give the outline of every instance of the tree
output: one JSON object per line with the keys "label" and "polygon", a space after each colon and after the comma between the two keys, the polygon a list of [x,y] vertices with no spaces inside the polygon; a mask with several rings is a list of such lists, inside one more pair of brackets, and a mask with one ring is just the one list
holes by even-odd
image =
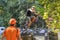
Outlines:
{"label": "tree", "polygon": [[[60,21],[60,15],[59,17],[60,13],[60,9],[59,11],[60,7],[59,4],[60,6],[60,0],[45,0],[41,1],[43,0],[38,0],[41,5],[43,5],[44,9],[45,9],[44,13],[48,13],[44,15],[48,17],[46,19],[46,20],[50,17],[54,20],[50,23],[49,21],[49,24],[47,20],[47,24],[52,25],[49,27],[54,28],[60,28],[59,26],[60,26],[59,22],[60,23],[59,19]],[[47,15],[48,15],[49,16],[47,16]]]}
{"label": "tree", "polygon": [[[0,19],[1,19],[1,23],[2,23],[2,25],[0,25],[0,26],[8,26],[8,22],[11,17],[13,17],[17,19],[17,23],[19,27],[25,20],[26,19],[26,12],[28,8],[30,8],[31,6],[33,6],[33,5],[36,6],[36,11],[39,12],[41,16],[42,15],[43,16],[43,13],[44,13],[44,6],[41,4],[37,0],[0,0],[0,6],[2,6],[2,9],[0,9],[1,12],[0,12]],[[40,18],[39,21],[40,21]],[[1,13],[2,12],[2,13]]]}

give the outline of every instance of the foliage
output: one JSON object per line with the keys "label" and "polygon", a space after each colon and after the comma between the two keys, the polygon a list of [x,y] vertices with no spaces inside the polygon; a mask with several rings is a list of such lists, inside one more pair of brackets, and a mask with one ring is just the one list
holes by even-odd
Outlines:
{"label": "foliage", "polygon": [[[38,1],[32,0],[0,0],[0,26],[4,26],[8,26],[8,22],[11,17],[13,17],[17,19],[17,26],[20,26],[20,24],[24,24],[23,23],[26,18],[26,13],[27,9],[31,7],[33,5],[37,6],[36,7],[36,10],[40,12],[42,13],[40,14],[42,14],[44,10],[42,6],[41,8],[41,5],[39,5]],[[40,8],[40,9],[39,10],[39,8]],[[1,25],[1,24],[2,24],[3,25]]]}
{"label": "foliage", "polygon": [[[26,13],[27,9],[34,5],[35,7],[36,5],[36,11],[40,13],[40,16],[41,14],[43,18],[46,22],[46,23],[49,27],[47,28],[52,28],[52,29],[56,28],[60,28],[60,0],[0,0],[0,26],[8,26],[8,22],[11,17],[15,17],[17,19],[19,27],[21,23],[22,24],[26,18]],[[41,20],[40,19],[40,21],[41,21]]]}
{"label": "foliage", "polygon": [[[43,0],[38,0],[41,5],[43,5],[45,10],[44,9],[44,13],[48,13],[46,14],[44,14],[43,19],[44,17],[47,21],[47,24],[51,26],[48,27],[53,28],[60,28],[60,23],[59,25],[60,21],[59,22],[60,18],[60,15],[59,17],[60,13],[60,0],[45,0],[41,1]],[[49,19],[49,22],[48,20],[50,16],[52,18],[52,22],[51,23]]]}

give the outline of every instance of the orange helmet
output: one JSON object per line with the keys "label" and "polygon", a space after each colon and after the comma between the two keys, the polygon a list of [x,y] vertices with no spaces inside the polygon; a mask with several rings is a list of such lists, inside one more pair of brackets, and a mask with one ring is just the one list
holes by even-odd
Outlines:
{"label": "orange helmet", "polygon": [[11,18],[9,22],[9,24],[16,24],[16,19],[12,18]]}

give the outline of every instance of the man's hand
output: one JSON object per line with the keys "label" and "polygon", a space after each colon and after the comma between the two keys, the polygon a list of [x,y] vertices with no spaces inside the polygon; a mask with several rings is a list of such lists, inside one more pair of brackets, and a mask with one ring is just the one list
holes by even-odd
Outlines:
{"label": "man's hand", "polygon": [[20,37],[19,35],[18,40],[22,40],[21,35]]}

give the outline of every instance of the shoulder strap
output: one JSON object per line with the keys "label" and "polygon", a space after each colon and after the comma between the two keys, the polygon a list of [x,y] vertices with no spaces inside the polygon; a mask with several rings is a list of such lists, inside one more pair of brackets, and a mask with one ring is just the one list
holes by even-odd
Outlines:
{"label": "shoulder strap", "polygon": [[18,32],[18,28],[16,26],[15,28],[17,32],[16,33]]}
{"label": "shoulder strap", "polygon": [[17,32],[18,34],[18,28],[16,28]]}

